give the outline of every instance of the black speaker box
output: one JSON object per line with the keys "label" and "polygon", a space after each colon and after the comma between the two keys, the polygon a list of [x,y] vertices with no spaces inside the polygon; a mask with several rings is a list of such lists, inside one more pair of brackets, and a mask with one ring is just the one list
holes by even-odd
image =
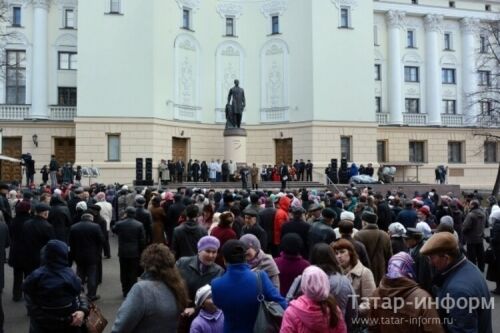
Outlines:
{"label": "black speaker box", "polygon": [[145,161],[145,177],[146,181],[152,181],[153,179],[152,162],[152,158],[146,158]]}

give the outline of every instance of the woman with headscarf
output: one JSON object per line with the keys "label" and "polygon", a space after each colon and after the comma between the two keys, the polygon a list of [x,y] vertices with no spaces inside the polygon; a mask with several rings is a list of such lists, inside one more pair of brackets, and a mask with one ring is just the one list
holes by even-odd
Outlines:
{"label": "woman with headscarf", "polygon": [[141,264],[145,270],[141,280],[134,284],[118,311],[111,333],[126,332],[176,333],[179,316],[187,305],[188,295],[183,279],[175,266],[175,258],[166,245],[162,244],[153,244],[144,250],[141,257]]}
{"label": "woman with headscarf", "polygon": [[301,290],[303,295],[291,302],[284,314],[280,333],[307,333],[316,332],[339,333],[347,333],[347,330],[342,313],[336,303],[335,299],[330,292],[330,285],[328,277],[324,271],[316,266],[310,266],[303,271],[301,282]]}
{"label": "woman with headscarf", "polygon": [[413,268],[414,262],[412,258],[408,253],[401,252],[389,258],[387,274],[383,277],[379,286],[374,292],[370,299],[369,328],[370,332],[398,333],[402,332],[409,333],[433,332],[438,333],[445,332],[440,323],[440,318],[432,298],[430,294],[419,286],[415,280],[416,276]]}
{"label": "woman with headscarf", "polygon": [[262,271],[266,272],[272,283],[279,291],[280,289],[279,270],[272,256],[262,251],[260,242],[256,236],[252,234],[246,234],[240,237],[240,241],[245,244],[247,248],[246,255],[246,259],[252,270],[253,271]]}

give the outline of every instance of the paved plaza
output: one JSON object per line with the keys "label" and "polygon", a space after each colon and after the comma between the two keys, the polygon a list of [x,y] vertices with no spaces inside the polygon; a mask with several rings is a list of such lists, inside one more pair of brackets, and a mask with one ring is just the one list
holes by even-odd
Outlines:
{"label": "paved plaza", "polygon": [[[96,303],[103,312],[109,323],[104,332],[110,332],[115,318],[116,313],[123,300],[120,283],[119,274],[119,263],[117,255],[117,236],[110,237],[110,242],[112,254],[112,259],[103,259],[103,268],[104,274],[103,283],[99,286],[98,291],[102,298]],[[3,295],[3,303],[5,315],[5,322],[4,327],[5,333],[29,333],[29,321],[24,302],[12,302],[12,271],[10,267],[6,265],[5,275],[6,283]],[[493,332],[500,332],[500,296],[495,295],[495,308],[493,311]],[[488,282],[490,289],[494,289],[494,284]]]}

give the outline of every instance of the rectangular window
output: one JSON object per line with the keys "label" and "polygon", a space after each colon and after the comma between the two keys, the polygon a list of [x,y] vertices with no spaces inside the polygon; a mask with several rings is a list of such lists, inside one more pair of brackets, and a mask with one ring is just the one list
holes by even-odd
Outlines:
{"label": "rectangular window", "polygon": [[186,29],[190,29],[191,22],[190,21],[190,17],[191,11],[188,9],[184,8],[183,11],[183,23],[182,28]]}
{"label": "rectangular window", "polygon": [[25,104],[26,100],[26,55],[25,51],[15,50],[7,50],[6,53],[7,60],[6,73],[6,104]]}
{"label": "rectangular window", "polygon": [[234,18],[230,17],[227,17],[226,20],[226,35],[229,36],[234,36]]}
{"label": "rectangular window", "polygon": [[446,33],[444,33],[444,50],[452,50],[452,34],[448,32]]}
{"label": "rectangular window", "polygon": [[443,100],[443,114],[456,114],[456,100]]}
{"label": "rectangular window", "polygon": [[412,2],[410,3],[414,4],[418,4],[418,0],[412,0]]}
{"label": "rectangular window", "polygon": [[490,141],[486,141],[485,143],[484,141],[484,162],[487,163],[497,163],[497,142]]}
{"label": "rectangular window", "polygon": [[112,13],[116,14],[121,12],[121,0],[110,0],[110,13]]}
{"label": "rectangular window", "polygon": [[483,86],[491,86],[491,81],[490,77],[491,75],[490,71],[486,71],[482,70],[483,71],[478,71],[479,79],[478,85]]}
{"label": "rectangular window", "polygon": [[381,111],[381,98],[380,96],[376,96],[375,99],[375,109],[376,113],[381,113],[382,109]]}
{"label": "rectangular window", "polygon": [[64,27],[67,28],[73,28],[75,27],[74,16],[74,10],[72,9],[65,9],[64,14]]}
{"label": "rectangular window", "polygon": [[410,66],[406,66],[404,67],[405,77],[405,82],[419,82],[419,67]]}
{"label": "rectangular window", "polygon": [[77,104],[77,88],[75,87],[58,87],[58,105],[61,106],[76,106]]}
{"label": "rectangular window", "polygon": [[108,134],[107,137],[107,145],[108,149],[107,160],[110,161],[120,161],[120,145],[120,135],[118,134]]}
{"label": "rectangular window", "polygon": [[448,144],[448,162],[451,163],[464,163],[463,152],[464,144],[463,142],[455,141],[449,141]]}
{"label": "rectangular window", "polygon": [[483,116],[487,116],[491,115],[491,112],[493,108],[492,101],[490,100],[483,100],[481,101],[480,102],[480,107],[481,115]]}
{"label": "rectangular window", "polygon": [[21,7],[17,6],[13,6],[15,7],[12,7],[12,26],[20,27],[21,25]]}
{"label": "rectangular window", "polygon": [[272,34],[278,34],[280,33],[279,24],[279,16],[275,15],[276,16],[272,16],[271,20],[272,26]]}
{"label": "rectangular window", "polygon": [[425,142],[423,141],[410,141],[409,144],[409,161],[412,162],[421,163],[425,163]]}
{"label": "rectangular window", "polygon": [[377,143],[377,161],[380,162],[387,162],[387,141],[383,140],[378,140]]}
{"label": "rectangular window", "polygon": [[374,67],[375,75],[375,79],[376,81],[380,81],[381,79],[381,65],[379,64],[375,64]]}
{"label": "rectangular window", "polygon": [[415,33],[415,31],[413,30],[407,30],[407,47],[410,48],[416,48]]}
{"label": "rectangular window", "polygon": [[58,67],[58,69],[63,70],[76,70],[77,68],[77,53],[75,52],[59,52]]}
{"label": "rectangular window", "polygon": [[349,8],[345,7],[342,7],[340,10],[340,27],[342,28],[346,28],[350,27],[350,25]]}
{"label": "rectangular window", "polygon": [[480,53],[487,53],[488,51],[488,38],[486,36],[482,35],[480,37]]}
{"label": "rectangular window", "polygon": [[351,137],[349,136],[341,136],[340,142],[341,146],[341,158],[345,158],[348,161],[352,161],[351,148]]}
{"label": "rectangular window", "polygon": [[442,68],[442,83],[447,84],[454,84],[456,83],[456,79],[455,74],[456,74],[456,70],[451,68]]}
{"label": "rectangular window", "polygon": [[417,98],[406,98],[405,101],[405,112],[408,113],[420,113],[419,106],[419,99]]}
{"label": "rectangular window", "polygon": [[449,7],[451,8],[455,8],[455,1],[449,1]]}

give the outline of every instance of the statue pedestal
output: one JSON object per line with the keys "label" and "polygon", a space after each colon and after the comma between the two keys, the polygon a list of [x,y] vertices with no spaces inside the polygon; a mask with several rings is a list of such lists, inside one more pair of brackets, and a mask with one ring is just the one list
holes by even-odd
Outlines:
{"label": "statue pedestal", "polygon": [[224,130],[224,159],[227,161],[231,160],[237,163],[246,163],[246,144],[247,134],[245,129],[239,128],[228,128]]}

